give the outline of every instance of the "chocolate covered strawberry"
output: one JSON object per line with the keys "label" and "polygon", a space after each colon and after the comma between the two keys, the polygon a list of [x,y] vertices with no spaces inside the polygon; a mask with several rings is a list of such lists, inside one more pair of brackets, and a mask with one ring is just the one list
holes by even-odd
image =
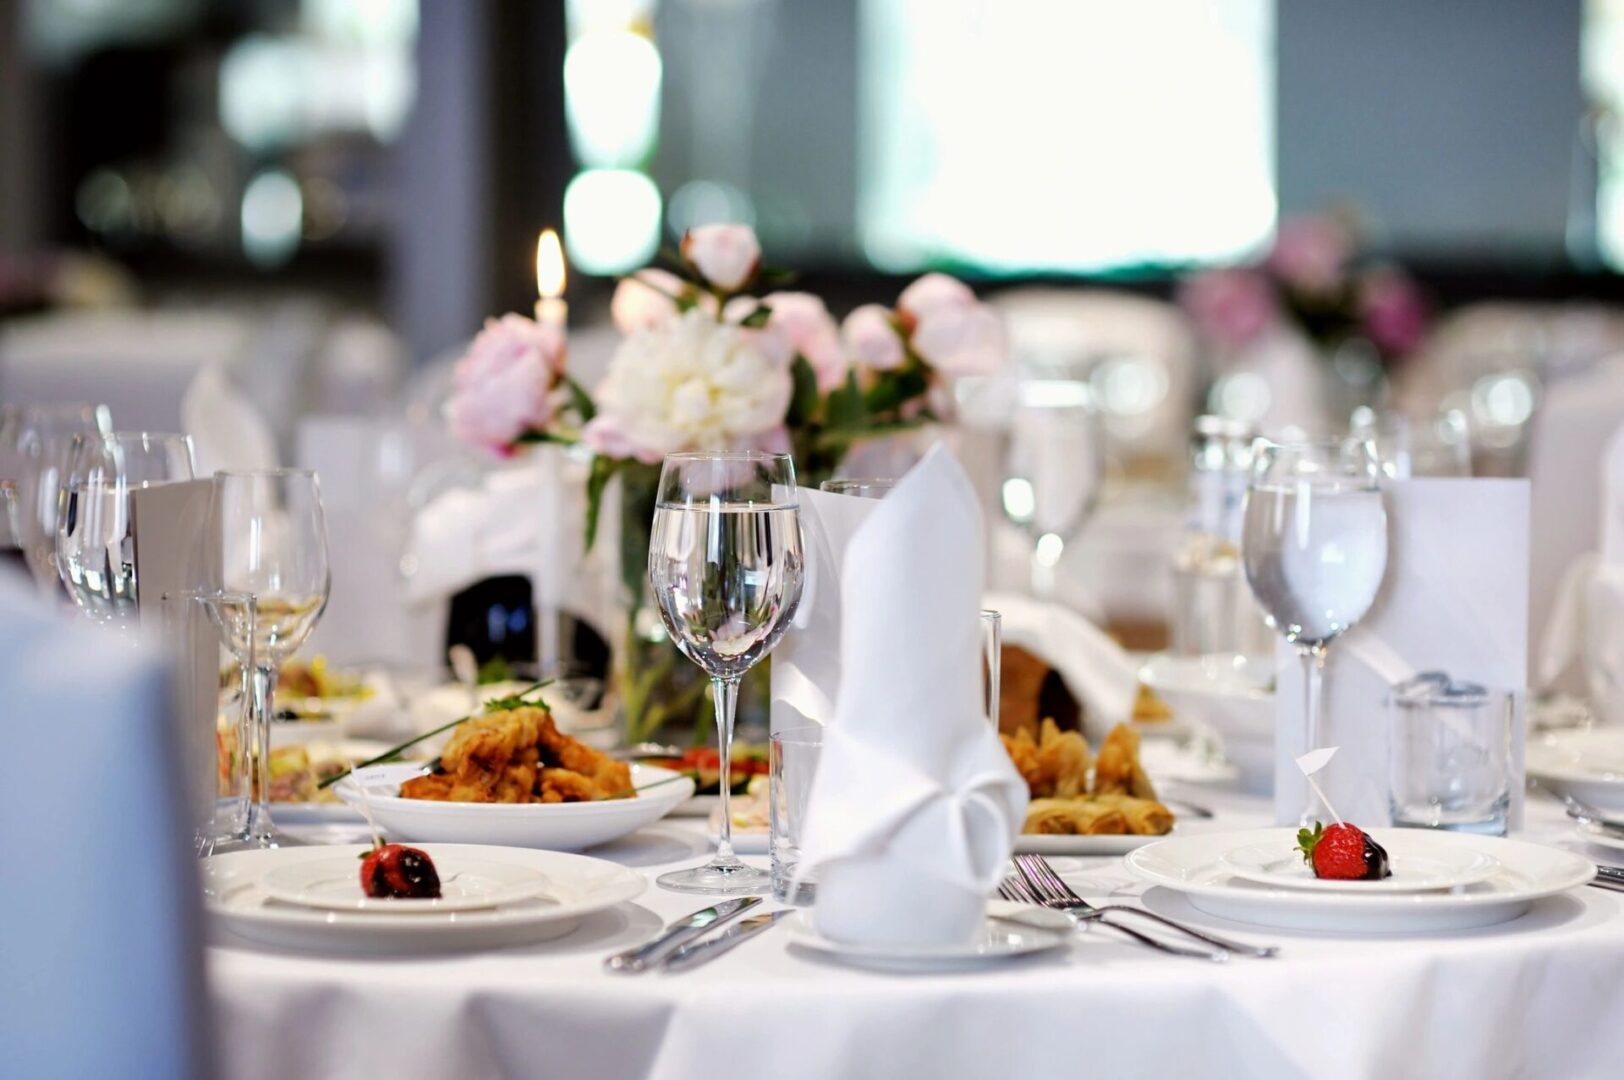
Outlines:
{"label": "chocolate covered strawberry", "polygon": [[363,855],[360,872],[361,887],[369,898],[437,899],[441,897],[441,886],[437,871],[429,855],[422,850],[398,844],[379,844]]}
{"label": "chocolate covered strawberry", "polygon": [[1316,878],[1336,880],[1379,880],[1392,876],[1387,852],[1358,827],[1338,822],[1327,828],[1316,821],[1314,829],[1301,828],[1298,833],[1298,845],[1306,862],[1313,868]]}

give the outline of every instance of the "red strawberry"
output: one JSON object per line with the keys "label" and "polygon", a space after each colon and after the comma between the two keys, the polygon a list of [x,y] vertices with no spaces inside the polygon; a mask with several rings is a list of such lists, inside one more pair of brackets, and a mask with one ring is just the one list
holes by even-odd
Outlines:
{"label": "red strawberry", "polygon": [[1299,829],[1298,843],[1306,862],[1310,863],[1317,878],[1340,880],[1378,880],[1391,876],[1388,856],[1383,848],[1357,827],[1345,824],[1334,824],[1327,829],[1317,821],[1312,832],[1306,828]]}
{"label": "red strawberry", "polygon": [[382,844],[362,856],[360,879],[365,895],[374,898],[407,898],[436,899],[441,897],[441,887],[436,868],[428,855],[419,849],[397,844]]}

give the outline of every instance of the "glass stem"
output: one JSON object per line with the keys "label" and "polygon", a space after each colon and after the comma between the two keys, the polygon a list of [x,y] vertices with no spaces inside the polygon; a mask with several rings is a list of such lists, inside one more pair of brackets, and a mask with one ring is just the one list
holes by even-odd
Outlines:
{"label": "glass stem", "polygon": [[[1324,734],[1322,728],[1322,676],[1327,648],[1322,644],[1299,646],[1299,656],[1303,662],[1306,742],[1302,752],[1306,753],[1321,748]],[[1316,795],[1311,786],[1306,796],[1302,824],[1308,825],[1319,812]]]}
{"label": "glass stem", "polygon": [[272,823],[270,812],[270,755],[271,727],[274,704],[274,689],[277,672],[275,665],[256,664],[253,668],[251,702],[255,752],[254,779],[257,792],[252,815],[252,830],[254,838],[261,839],[271,835]]}
{"label": "glass stem", "polygon": [[718,734],[720,776],[719,789],[721,820],[719,824],[717,849],[712,861],[713,866],[739,864],[731,843],[731,813],[730,802],[731,780],[731,752],[739,683],[738,679],[712,678],[712,686]]}

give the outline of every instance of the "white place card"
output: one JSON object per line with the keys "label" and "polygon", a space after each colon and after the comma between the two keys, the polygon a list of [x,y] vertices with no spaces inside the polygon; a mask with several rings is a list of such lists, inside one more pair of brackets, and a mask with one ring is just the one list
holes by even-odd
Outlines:
{"label": "white place card", "polygon": [[[1510,826],[1521,824],[1523,763],[1528,656],[1530,492],[1527,480],[1423,478],[1391,482],[1384,488],[1390,524],[1386,579],[1371,611],[1353,630],[1332,644],[1323,677],[1321,744],[1341,746],[1335,762],[1316,777],[1342,816],[1363,826],[1390,822],[1388,798],[1390,716],[1387,701],[1391,687],[1420,672],[1440,670],[1456,679],[1515,694]],[[1295,823],[1307,798],[1306,784],[1293,759],[1307,750],[1303,667],[1294,650],[1282,642],[1278,649],[1275,809],[1280,823]]]}

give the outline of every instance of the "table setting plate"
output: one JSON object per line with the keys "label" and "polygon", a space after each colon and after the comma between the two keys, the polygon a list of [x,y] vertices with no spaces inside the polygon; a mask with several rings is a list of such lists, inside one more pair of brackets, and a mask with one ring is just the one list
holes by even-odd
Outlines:
{"label": "table setting plate", "polygon": [[1586,843],[1616,851],[1624,851],[1624,827],[1610,825],[1600,822],[1580,822],[1575,825],[1577,836]]}
{"label": "table setting plate", "polygon": [[257,882],[259,890],[274,901],[326,910],[373,912],[390,916],[428,912],[490,909],[545,894],[548,882],[540,870],[506,861],[472,858],[456,851],[434,860],[441,883],[441,898],[376,898],[365,895],[360,886],[360,860],[347,855],[297,861],[270,868]]}
{"label": "table setting plate", "polygon": [[1120,856],[1178,833],[1176,824],[1170,833],[1162,835],[1136,835],[1132,834],[1086,835],[1021,834],[1015,838],[1014,853],[1065,856]]}
{"label": "table setting plate", "polygon": [[246,939],[281,947],[315,949],[325,952],[378,953],[502,947],[552,939],[569,933],[585,916],[637,897],[648,885],[642,874],[606,860],[566,853],[479,845],[423,845],[438,866],[442,859],[450,864],[461,858],[500,863],[541,873],[547,883],[543,894],[482,910],[409,912],[386,917],[370,912],[325,910],[284,903],[267,896],[259,882],[269,872],[306,861],[325,862],[342,855],[356,861],[371,845],[359,844],[328,847],[267,849],[216,855],[200,861],[206,910],[216,926]]}
{"label": "table setting plate", "polygon": [[[1536,900],[1582,886],[1596,874],[1593,862],[1571,852],[1518,840],[1453,833],[1425,833],[1431,839],[1494,858],[1499,863],[1493,874],[1472,884],[1429,891],[1356,893],[1345,890],[1322,892],[1237,878],[1223,863],[1225,853],[1254,845],[1295,845],[1295,829],[1280,827],[1164,839],[1128,854],[1123,864],[1138,879],[1183,895],[1191,905],[1206,913],[1246,923],[1287,929],[1355,933],[1410,933],[1482,927],[1521,916]],[[1414,830],[1384,828],[1367,832],[1391,852],[1403,849]]]}
{"label": "table setting plate", "polygon": [[1416,892],[1460,887],[1486,880],[1497,872],[1500,863],[1490,854],[1451,842],[1449,835],[1402,829],[1399,850],[1389,849],[1391,877],[1377,880],[1342,880],[1318,878],[1294,843],[1288,848],[1271,841],[1246,845],[1220,854],[1219,862],[1232,876],[1260,883],[1321,892],[1343,892],[1352,894]]}
{"label": "table setting plate", "polygon": [[1528,775],[1559,795],[1570,796],[1593,807],[1614,812],[1624,818],[1624,731],[1593,729],[1552,732],[1530,740],[1526,748],[1526,768]]}
{"label": "table setting plate", "polygon": [[1069,920],[1059,913],[999,900],[990,900],[983,924],[973,939],[965,943],[942,945],[895,945],[855,944],[833,941],[820,934],[812,923],[812,912],[802,909],[784,921],[792,945],[854,966],[898,973],[927,973],[980,968],[1064,946],[1070,942],[1074,930]]}
{"label": "table setting plate", "polygon": [[449,802],[403,798],[398,793],[401,782],[422,772],[421,764],[373,765],[335,783],[334,790],[348,805],[359,806],[362,796],[358,784],[365,783],[368,802],[377,824],[394,838],[410,842],[491,843],[569,852],[612,841],[661,819],[693,793],[693,780],[661,767],[638,764],[630,765],[633,788],[647,789],[635,797],[586,802],[510,804]]}

